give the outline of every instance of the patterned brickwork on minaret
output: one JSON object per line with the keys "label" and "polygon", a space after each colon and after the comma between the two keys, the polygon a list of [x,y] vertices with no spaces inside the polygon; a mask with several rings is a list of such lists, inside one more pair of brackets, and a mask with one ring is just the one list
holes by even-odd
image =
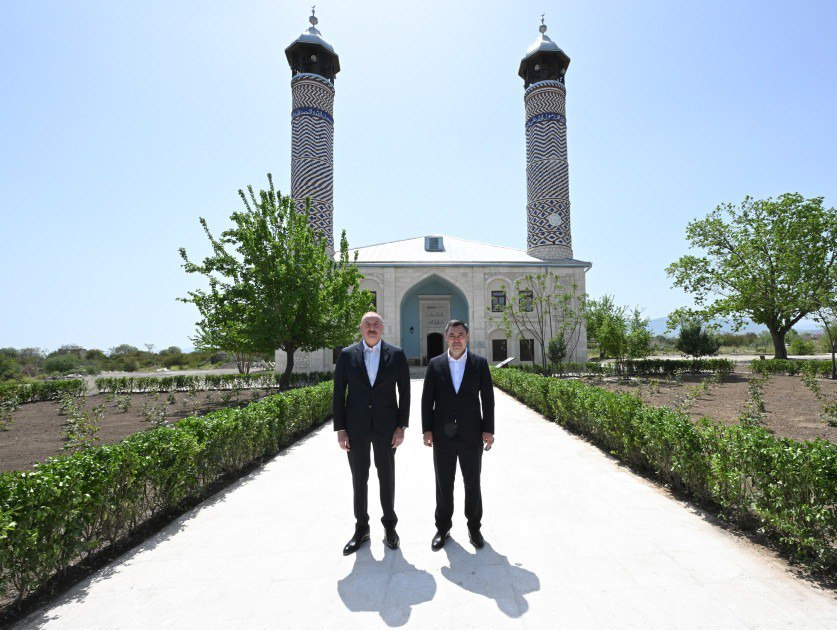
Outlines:
{"label": "patterned brickwork on minaret", "polygon": [[563,83],[551,79],[532,84],[524,94],[526,117],[527,161],[527,250],[531,255],[546,259],[572,258],[569,187],[567,152],[565,98],[566,91]]}
{"label": "patterned brickwork on minaret", "polygon": [[309,225],[326,239],[329,251],[334,252],[333,227],[333,141],[334,131],[333,108],[335,91],[332,82],[316,74],[307,73],[294,76],[291,82],[292,94],[292,138],[291,195],[299,209],[305,208],[305,198],[310,197]]}

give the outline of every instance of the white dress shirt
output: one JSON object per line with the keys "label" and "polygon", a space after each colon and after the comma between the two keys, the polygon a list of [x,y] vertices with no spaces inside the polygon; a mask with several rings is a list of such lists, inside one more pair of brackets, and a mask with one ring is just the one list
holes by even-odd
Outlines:
{"label": "white dress shirt", "polygon": [[363,340],[364,354],[364,360],[370,384],[374,385],[379,367],[380,359],[381,341],[379,340],[375,346],[371,347],[366,344],[365,340]]}
{"label": "white dress shirt", "polygon": [[459,359],[454,359],[451,355],[449,349],[447,355],[451,374],[455,390],[457,394],[460,388],[464,373],[467,356],[467,347]]}

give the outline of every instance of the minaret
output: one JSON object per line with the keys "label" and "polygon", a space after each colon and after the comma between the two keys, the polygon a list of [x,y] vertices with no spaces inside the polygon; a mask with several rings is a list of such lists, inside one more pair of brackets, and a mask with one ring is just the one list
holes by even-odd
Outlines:
{"label": "minaret", "polygon": [[540,34],[520,62],[519,76],[525,80],[524,101],[525,105],[527,149],[527,252],[534,257],[549,260],[572,258],[572,253],[566,131],[565,92],[564,77],[571,59],[545,34],[547,28],[541,15]]}
{"label": "minaret", "polygon": [[332,46],[322,38],[316,27],[318,22],[312,6],[312,14],[309,19],[311,26],[284,51],[292,71],[292,138],[291,195],[300,211],[304,206],[306,196],[311,198],[309,225],[326,239],[329,252],[333,255],[333,127],[334,79],[340,68],[339,59]]}

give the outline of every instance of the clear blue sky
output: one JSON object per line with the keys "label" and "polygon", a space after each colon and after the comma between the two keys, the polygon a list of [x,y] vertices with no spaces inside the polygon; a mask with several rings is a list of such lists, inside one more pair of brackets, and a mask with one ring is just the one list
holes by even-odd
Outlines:
{"label": "clear blue sky", "polygon": [[[522,80],[515,74],[522,55],[536,36],[540,13],[545,11],[549,34],[570,56],[567,111],[574,254],[592,263],[587,290],[594,296],[612,293],[619,304],[640,305],[654,319],[690,301],[671,287],[663,268],[686,251],[685,225],[723,202],[797,192],[837,205],[837,37],[837,4],[828,0],[795,2],[665,1],[372,2],[318,2],[319,29],[340,55],[342,70],[336,81],[335,222],[356,246],[436,233],[525,249],[525,148]],[[191,346],[196,311],[174,300],[199,283],[181,270],[180,245],[196,259],[209,252],[197,219],[202,215],[217,233],[240,206],[236,191],[248,184],[263,186],[270,171],[284,192],[289,192],[290,73],[282,51],[308,26],[309,2],[268,1],[29,1],[4,3],[0,25],[0,263],[0,346],[54,348],[66,342],[105,349],[120,343]]]}

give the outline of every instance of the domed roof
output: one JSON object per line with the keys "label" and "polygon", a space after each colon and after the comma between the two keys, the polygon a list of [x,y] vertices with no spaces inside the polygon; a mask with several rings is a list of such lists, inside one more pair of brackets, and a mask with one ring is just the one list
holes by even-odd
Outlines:
{"label": "domed roof", "polygon": [[320,32],[316,27],[318,20],[313,13],[309,18],[311,26],[307,29],[285,49],[286,56],[290,63],[292,51],[301,45],[315,45],[321,47],[333,56],[334,74],[340,71],[339,58],[333,47],[322,36]]}

